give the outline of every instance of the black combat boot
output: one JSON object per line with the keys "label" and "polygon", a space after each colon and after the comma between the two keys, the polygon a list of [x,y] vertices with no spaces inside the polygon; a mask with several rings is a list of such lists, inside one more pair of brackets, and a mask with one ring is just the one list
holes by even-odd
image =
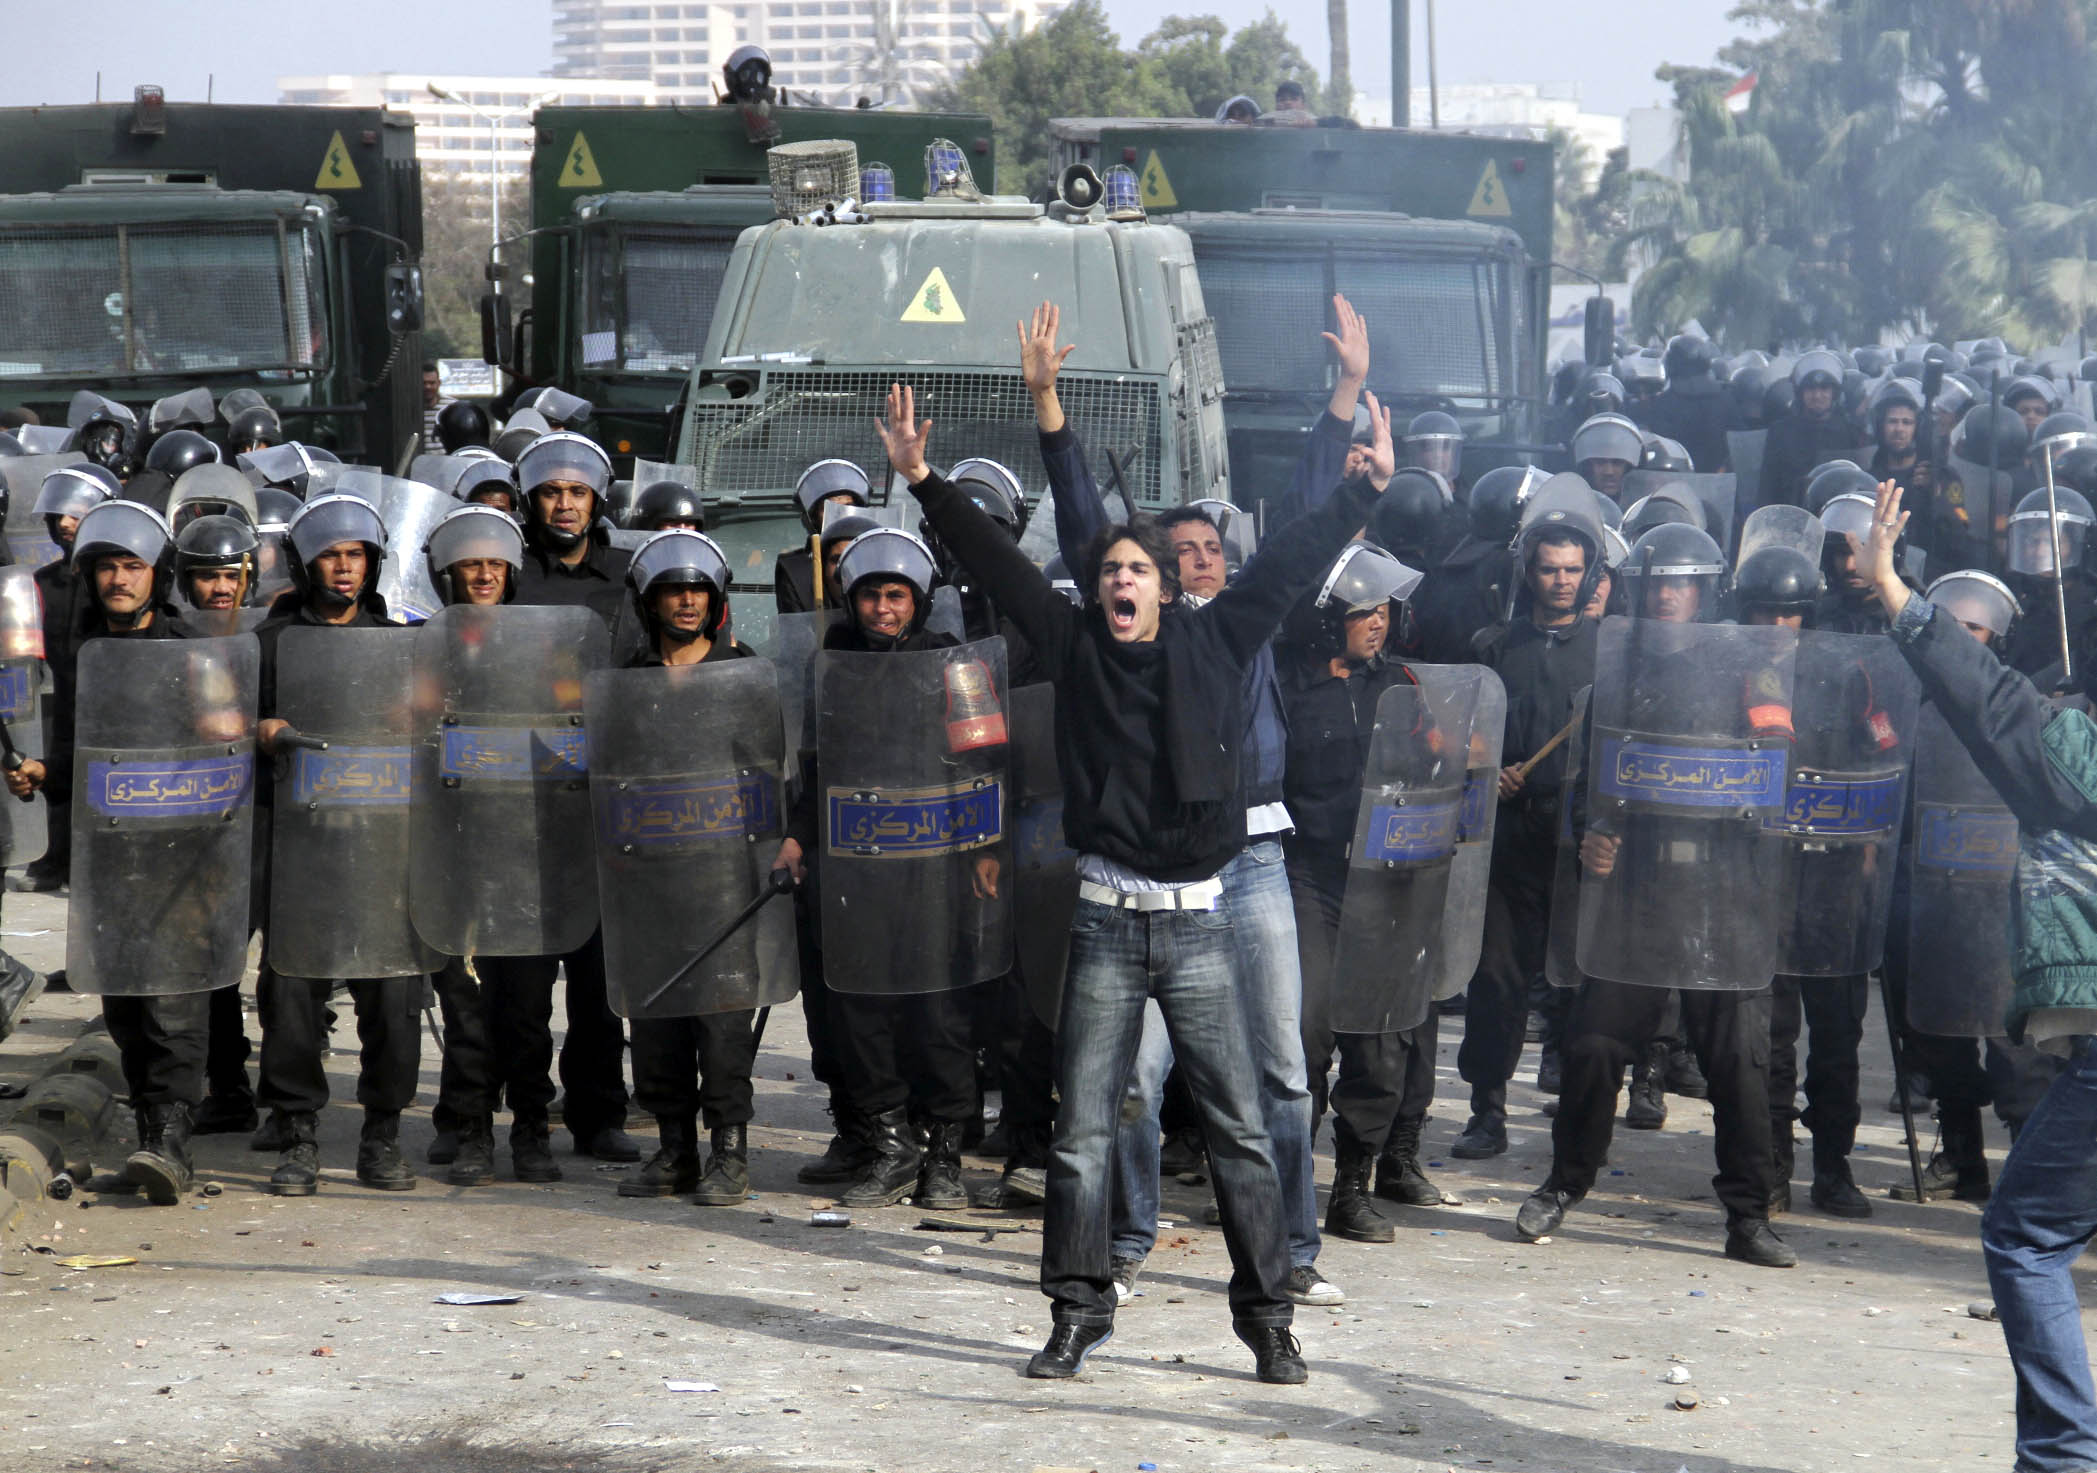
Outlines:
{"label": "black combat boot", "polygon": [[170,1102],[149,1106],[139,1111],[140,1145],[126,1160],[125,1174],[141,1186],[152,1205],[175,1205],[192,1182],[193,1168],[188,1146],[193,1123],[188,1103]]}
{"label": "black combat boot", "polygon": [[548,1183],[563,1180],[563,1174],[553,1155],[550,1144],[550,1127],[547,1118],[520,1116],[514,1113],[509,1139],[513,1173],[517,1181],[528,1183]]}
{"label": "black combat boot", "polygon": [[622,1179],[617,1188],[617,1195],[634,1198],[665,1197],[693,1191],[700,1187],[701,1165],[698,1148],[697,1115],[657,1116],[659,1146],[655,1153]]}
{"label": "black combat boot", "polygon": [[1646,1047],[1640,1060],[1633,1065],[1632,1080],[1624,1122],[1631,1129],[1658,1130],[1664,1127],[1667,1116],[1665,1090],[1666,1043],[1656,1041]]}
{"label": "black combat boot", "polygon": [[[1979,1106],[1939,1107],[1940,1142],[1923,1171],[1923,1200],[1955,1199],[1965,1201],[1987,1201],[1991,1193],[1991,1181],[1983,1144]],[[1891,1195],[1897,1200],[1916,1201],[1912,1183],[1904,1180],[1892,1188]]]}
{"label": "black combat boot", "polygon": [[870,1125],[863,1113],[843,1101],[833,1103],[831,1109],[836,1129],[821,1158],[798,1169],[796,1180],[809,1185],[833,1185],[854,1182],[874,1156],[870,1141]]}
{"label": "black combat boot", "polygon": [[282,1157],[265,1188],[269,1193],[286,1196],[310,1196],[316,1194],[318,1179],[317,1118],[314,1113],[301,1111],[275,1111],[265,1128],[271,1129],[274,1136],[285,1141]]}
{"label": "black combat boot", "polygon": [[229,1134],[253,1131],[258,1127],[258,1114],[252,1090],[232,1091],[209,1091],[194,1114],[193,1131],[194,1135]]}
{"label": "black combat boot", "polygon": [[23,1011],[44,985],[44,979],[36,972],[11,954],[0,949],[0,1041],[11,1035]]}
{"label": "black combat boot", "polygon": [[1871,1204],[1854,1183],[1848,1155],[1825,1154],[1816,1149],[1814,1156],[1814,1174],[1810,1192],[1813,1205],[1823,1211],[1843,1218],[1870,1218],[1873,1214]]}
{"label": "black combat boot", "polygon": [[282,1110],[272,1110],[271,1114],[263,1120],[252,1136],[248,1146],[251,1151],[267,1153],[272,1152],[281,1153],[290,1149],[294,1143],[289,1112]]}
{"label": "black combat boot", "polygon": [[1773,1217],[1789,1213],[1791,1206],[1791,1188],[1795,1165],[1795,1141],[1790,1120],[1773,1121],[1773,1167],[1772,1184],[1769,1202],[1769,1215]]}
{"label": "black combat boot", "polygon": [[747,1199],[749,1191],[747,1130],[744,1124],[722,1125],[711,1132],[711,1153],[704,1176],[696,1185],[695,1204],[700,1205],[726,1206],[742,1204]]}
{"label": "black combat boot", "polygon": [[968,1194],[962,1178],[960,1158],[964,1128],[963,1122],[934,1122],[930,1124],[926,1151],[914,1193],[916,1206],[937,1210],[954,1210],[969,1207]]}
{"label": "black combat boot", "polygon": [[417,1179],[399,1150],[398,1135],[400,1112],[366,1108],[357,1156],[356,1173],[360,1183],[374,1189],[388,1191],[408,1191],[414,1188]]}
{"label": "black combat boot", "polygon": [[1794,1267],[1797,1262],[1796,1252],[1780,1239],[1766,1218],[1735,1218],[1729,1220],[1724,1252],[1728,1257],[1757,1266],[1779,1268]]}
{"label": "black combat boot", "polygon": [[1368,1154],[1336,1145],[1336,1164],[1324,1232],[1358,1242],[1387,1243],[1395,1240],[1395,1227],[1375,1209],[1370,1190],[1370,1177],[1374,1164]]}
{"label": "black combat boot", "polygon": [[839,1196],[841,1204],[850,1207],[876,1207],[894,1205],[910,1194],[917,1184],[922,1155],[916,1143],[916,1136],[905,1109],[897,1108],[869,1117],[871,1155],[857,1179]]}
{"label": "black combat boot", "polygon": [[1541,1042],[1536,1087],[1540,1093],[1555,1096],[1561,1092],[1562,1074],[1562,1057],[1556,1040],[1547,1038]]}
{"label": "black combat boot", "polygon": [[1376,1166],[1374,1196],[1412,1206],[1436,1206],[1442,1203],[1442,1192],[1423,1174],[1418,1161],[1419,1143],[1424,1121],[1417,1120],[1394,1125]]}
{"label": "black combat boot", "polygon": [[451,1157],[445,1179],[449,1185],[465,1187],[493,1184],[495,1177],[493,1122],[491,1114],[463,1117],[458,1123],[455,1148]]}
{"label": "black combat boot", "polygon": [[1664,1080],[1664,1086],[1667,1092],[1693,1099],[1708,1099],[1709,1086],[1693,1052],[1680,1037],[1668,1040]]}
{"label": "black combat boot", "polygon": [[1472,1090],[1470,1118],[1463,1132],[1451,1147],[1450,1154],[1456,1158],[1470,1160],[1487,1159],[1507,1151],[1505,1086],[1475,1085]]}

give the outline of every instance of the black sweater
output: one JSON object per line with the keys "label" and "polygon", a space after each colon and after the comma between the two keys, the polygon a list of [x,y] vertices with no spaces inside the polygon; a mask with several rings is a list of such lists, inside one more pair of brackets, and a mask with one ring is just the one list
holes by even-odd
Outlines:
{"label": "black sweater", "polygon": [[1309,590],[1368,515],[1377,493],[1365,482],[1349,483],[1320,507],[1277,532],[1225,590],[1197,611],[1166,605],[1155,642],[1124,644],[1114,639],[1090,589],[1084,606],[1072,606],[997,524],[936,472],[913,488],[932,527],[1026,637],[1044,676],[1057,687],[1056,740],[1067,842],[1079,852],[1099,855],[1161,882],[1184,883],[1212,878],[1246,843],[1238,748],[1243,732],[1242,673],[1297,598]]}

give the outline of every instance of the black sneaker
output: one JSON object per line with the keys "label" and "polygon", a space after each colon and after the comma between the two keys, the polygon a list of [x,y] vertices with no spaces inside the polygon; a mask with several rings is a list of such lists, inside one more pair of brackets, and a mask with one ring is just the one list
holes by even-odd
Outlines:
{"label": "black sneaker", "polygon": [[1766,1219],[1739,1219],[1729,1225],[1724,1251],[1727,1257],[1762,1267],[1788,1268],[1797,1265],[1797,1254],[1776,1233]]}
{"label": "black sneaker", "polygon": [[1117,1256],[1111,1259],[1110,1268],[1117,1306],[1125,1306],[1135,1297],[1134,1286],[1145,1264],[1144,1257],[1126,1256]]}
{"label": "black sneaker", "polygon": [[1314,1265],[1301,1265],[1291,1269],[1288,1282],[1289,1296],[1294,1303],[1307,1307],[1328,1308],[1345,1304],[1345,1293],[1322,1276]]}
{"label": "black sneaker", "polygon": [[1561,1224],[1574,1199],[1571,1193],[1546,1186],[1538,1189],[1527,1198],[1518,1212],[1515,1224],[1518,1234],[1531,1242],[1555,1232]]}
{"label": "black sneaker", "polygon": [[1241,1326],[1234,1326],[1236,1335],[1255,1354],[1257,1378],[1264,1383],[1290,1385],[1304,1384],[1308,1379],[1308,1368],[1302,1356],[1300,1344],[1287,1326]]}
{"label": "black sneaker", "polygon": [[1810,1190],[1810,1199],[1816,1208],[1838,1217],[1857,1219],[1872,1217],[1874,1211],[1869,1201],[1854,1183],[1847,1159],[1834,1167],[1816,1172]]}
{"label": "black sneaker", "polygon": [[1091,1352],[1112,1339],[1113,1324],[1091,1325],[1059,1323],[1053,1327],[1047,1344],[1028,1361],[1024,1376],[1039,1379],[1067,1379],[1079,1374]]}

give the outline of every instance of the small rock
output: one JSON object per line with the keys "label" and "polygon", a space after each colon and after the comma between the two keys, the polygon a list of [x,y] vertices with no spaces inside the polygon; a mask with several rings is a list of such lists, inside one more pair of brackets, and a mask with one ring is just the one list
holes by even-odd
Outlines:
{"label": "small rock", "polygon": [[1866,1317],[1877,1317],[1883,1315],[1885,1311],[1882,1308],[1874,1306],[1867,1306],[1863,1312]]}
{"label": "small rock", "polygon": [[1671,1365],[1660,1379],[1667,1384],[1676,1385],[1687,1385],[1692,1378],[1688,1368],[1682,1365]]}
{"label": "small rock", "polygon": [[923,1250],[921,1256],[934,1258],[943,1256],[943,1246],[934,1243]]}

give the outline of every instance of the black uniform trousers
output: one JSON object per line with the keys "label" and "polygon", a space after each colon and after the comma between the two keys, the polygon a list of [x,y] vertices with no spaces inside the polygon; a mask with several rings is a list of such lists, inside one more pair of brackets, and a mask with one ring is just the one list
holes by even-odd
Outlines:
{"label": "black uniform trousers", "polygon": [[432,1114],[440,1129],[456,1129],[465,1121],[495,1114],[506,1101],[516,1119],[543,1123],[553,1098],[554,1045],[551,1024],[552,973],[532,967],[515,976],[506,964],[513,958],[478,957],[469,973],[464,959],[451,958],[435,977],[435,987],[446,1025],[438,1111]]}
{"label": "black uniform trousers", "polygon": [[[475,957],[475,966],[486,983],[492,980],[514,996],[503,1008],[515,1007],[519,1017],[536,1016],[542,988],[550,1020],[551,989],[557,972],[565,967],[567,1030],[559,1052],[559,1076],[565,1096],[564,1123],[579,1143],[604,1130],[625,1127],[629,1101],[624,1079],[625,1036],[622,1022],[609,1006],[601,931],[594,931],[584,945],[562,956]],[[521,1115],[527,1106],[516,1091],[536,1087],[537,1077],[528,1083],[520,1067],[512,1066],[507,1084],[512,1112]]]}
{"label": "black uniform trousers", "polygon": [[[1753,992],[1692,990],[1680,992],[1680,1022],[1707,1078],[1714,1115],[1717,1171],[1712,1184],[1730,1219],[1766,1218],[1773,1181],[1769,1080],[1771,991],[1766,988]],[[1624,1069],[1652,1042],[1668,1034],[1676,991],[1589,978],[1582,984],[1568,1017],[1562,1052],[1563,1084],[1553,1131],[1554,1163],[1546,1185],[1582,1197],[1590,1190],[1607,1157]]]}
{"label": "black uniform trousers", "polygon": [[753,1009],[700,1016],[632,1020],[631,1027],[635,1100],[643,1111],[660,1118],[683,1119],[703,1114],[706,1129],[748,1124],[754,1117],[752,1074],[757,1048]]}
{"label": "black uniform trousers", "polygon": [[[1838,1162],[1852,1153],[1861,1116],[1859,1052],[1868,1008],[1869,986],[1866,975],[1804,978],[1780,975],[1772,983],[1769,1094],[1773,1139],[1787,1139],[1794,1120],[1802,1119],[1811,1133],[1816,1168]],[[1802,1026],[1810,1028],[1805,1074],[1806,1110],[1802,1117],[1796,1107],[1798,1076],[1797,1044]]]}
{"label": "black uniform trousers", "polygon": [[209,1094],[232,1101],[240,1102],[252,1100],[253,1094],[246,1068],[252,1046],[246,1033],[240,988],[237,983],[208,992],[208,1040],[206,1075]]}
{"label": "black uniform trousers", "polygon": [[801,981],[801,1002],[809,1044],[811,1076],[829,1089],[833,1111],[841,1117],[854,1108],[847,1088],[845,1072],[834,1033],[833,1010],[823,971],[823,955],[820,943],[821,917],[811,883],[798,887],[792,898]]}
{"label": "black uniform trousers", "polygon": [[104,995],[101,1010],[112,1039],[118,1047],[131,1101],[135,1108],[174,1103],[196,1106],[203,1096],[209,1005],[208,992],[153,996]]}
{"label": "black uniform trousers", "polygon": [[[1333,960],[1343,897],[1296,865],[1290,865],[1289,876],[1303,986],[1302,1025],[1312,1109],[1312,1135],[1330,1103],[1337,1147],[1347,1155],[1379,1156],[1396,1125],[1423,1123],[1433,1100],[1439,1016],[1430,1006],[1425,1022],[1409,1030],[1375,1034],[1335,1033],[1332,1027],[1334,980]],[[1340,1058],[1338,1076],[1328,1087],[1328,1065],[1336,1049]]]}
{"label": "black uniform trousers", "polygon": [[[315,1114],[326,1107],[330,1096],[323,1060],[328,1043],[327,1006],[334,984],[329,980],[286,977],[265,968],[258,981],[258,1007],[262,1028],[258,1100],[266,1109]],[[419,1073],[423,976],[377,979],[350,979],[345,983],[354,1004],[360,1049],[360,1065],[356,1099],[367,1111],[400,1111],[414,1100]]]}
{"label": "black uniform trousers", "polygon": [[[1544,975],[1557,847],[1548,827],[1555,819],[1555,803],[1549,816],[1540,813],[1527,829],[1541,829],[1544,839],[1526,830],[1495,842],[1480,963],[1470,983],[1464,1013],[1464,1034],[1457,1057],[1459,1076],[1472,1087],[1472,1113],[1505,1118],[1507,1084],[1516,1071],[1523,1050],[1533,981]],[[1505,827],[1527,810],[1520,804],[1503,805],[1498,822]]]}
{"label": "black uniform trousers", "polygon": [[971,1035],[971,988],[889,996],[829,991],[831,1029],[850,1100],[858,1108],[873,1115],[909,1107],[912,1113],[934,1123],[961,1123],[977,1110],[974,1052]]}

